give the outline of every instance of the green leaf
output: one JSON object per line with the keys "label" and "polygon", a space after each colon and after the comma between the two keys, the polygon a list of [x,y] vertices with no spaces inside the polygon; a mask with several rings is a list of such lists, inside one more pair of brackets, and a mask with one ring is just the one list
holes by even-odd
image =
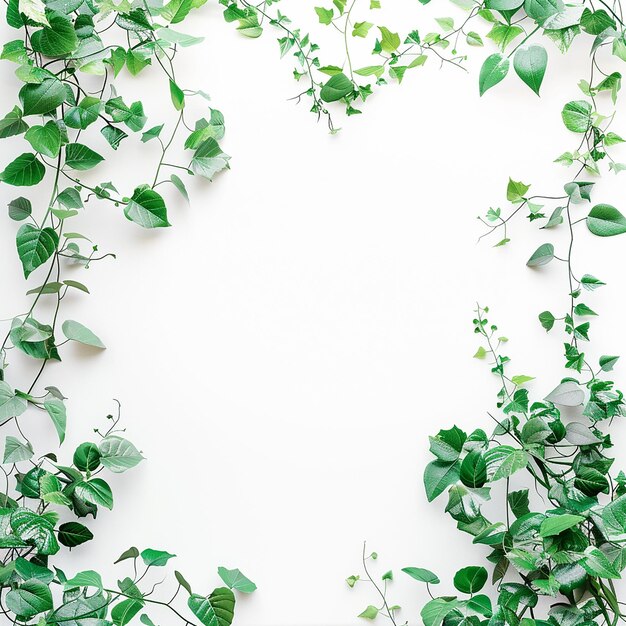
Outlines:
{"label": "green leaf", "polygon": [[332,21],[334,16],[334,12],[332,8],[328,9],[321,7],[313,7],[319,19],[319,23],[326,25],[330,25]]}
{"label": "green leaf", "polygon": [[141,556],[146,566],[165,566],[170,558],[174,558],[176,555],[163,551],[152,549],[146,549],[141,552]]}
{"label": "green leaf", "polygon": [[9,164],[0,175],[0,180],[10,185],[17,186],[30,186],[37,185],[43,178],[45,174],[45,167],[37,158],[35,154],[31,153],[23,153]]}
{"label": "green leaf", "polygon": [[528,463],[528,455],[523,449],[517,449],[507,445],[499,445],[487,451],[484,456],[487,464],[488,475],[491,481],[496,481],[500,479],[509,477],[517,471],[525,467]]}
{"label": "green leaf", "polygon": [[470,594],[476,593],[482,589],[487,581],[488,577],[487,571],[484,567],[476,566],[471,566],[460,569],[455,575],[453,581],[456,589],[463,593]]}
{"label": "green leaf", "polygon": [[602,370],[607,372],[612,370],[614,366],[619,359],[619,356],[614,356],[604,355],[599,358],[599,364]]}
{"label": "green leaf", "polygon": [[19,107],[15,106],[12,111],[7,114],[4,118],[0,120],[0,138],[7,138],[13,136],[19,135],[28,130],[28,124],[23,120],[22,113]]}
{"label": "green leaf", "polygon": [[548,394],[545,399],[555,404],[558,404],[564,406],[578,406],[584,402],[585,394],[578,384],[572,381],[567,381],[560,384]]}
{"label": "green leaf", "polygon": [[367,37],[369,31],[374,25],[373,23],[365,21],[360,22],[355,22],[353,26],[352,35],[354,37],[359,37],[363,38]]}
{"label": "green leaf", "polygon": [[584,521],[584,517],[576,515],[564,513],[552,517],[548,517],[542,522],[539,533],[541,537],[549,537],[558,535],[566,530],[570,529]]}
{"label": "green leaf", "polygon": [[381,40],[380,42],[383,52],[393,53],[397,50],[400,45],[401,41],[400,36],[396,33],[391,32],[388,28],[382,26],[378,26],[381,36]]}
{"label": "green leaf", "polygon": [[223,567],[218,567],[218,574],[224,583],[230,588],[245,593],[253,593],[257,588],[256,584],[250,580],[237,569],[230,570]]}
{"label": "green leaf", "polygon": [[5,446],[3,459],[3,463],[16,463],[22,461],[29,460],[34,454],[32,446],[29,442],[23,442],[12,436],[7,436],[5,442]]}
{"label": "green leaf", "polygon": [[333,102],[337,101],[351,93],[354,89],[354,85],[350,79],[342,72],[331,77],[322,88],[320,94],[321,99],[326,102]]}
{"label": "green leaf", "polygon": [[65,589],[67,590],[76,587],[93,587],[103,590],[103,583],[100,574],[92,570],[86,570],[78,573],[70,579],[65,582]]}
{"label": "green leaf", "polygon": [[443,492],[446,488],[460,480],[460,463],[457,461],[453,463],[447,463],[440,461],[433,461],[426,466],[424,474],[424,484],[428,500],[430,502]]}
{"label": "green leaf", "polygon": [[234,615],[235,597],[232,591],[227,588],[217,588],[207,598],[196,594],[191,595],[188,601],[189,608],[204,626],[231,626]]}
{"label": "green leaf", "polygon": [[44,402],[44,407],[51,419],[59,437],[59,443],[63,443],[65,438],[67,417],[66,419],[66,407],[61,399],[53,397],[49,397]]}
{"label": "green leaf", "polygon": [[141,462],[144,458],[133,444],[129,441],[117,435],[109,435],[102,440],[99,445],[100,459],[101,463],[111,471],[115,473],[122,473],[134,467]]}
{"label": "green leaf", "polygon": [[11,590],[7,594],[5,599],[7,608],[16,615],[24,619],[29,619],[39,614],[52,609],[53,605],[52,595],[50,590],[46,584],[41,581],[35,579],[31,579],[21,584],[19,588]]}
{"label": "green leaf", "polygon": [[78,322],[71,320],[67,320],[63,323],[62,328],[63,332],[67,339],[76,341],[85,345],[103,349],[106,347],[98,337],[93,332],[83,325]]}
{"label": "green leaf", "polygon": [[58,533],[58,540],[64,546],[72,548],[82,544],[93,539],[93,534],[83,525],[77,522],[67,522],[59,526]]}
{"label": "green leaf", "polygon": [[415,567],[407,567],[400,570],[405,573],[414,579],[418,581],[430,584],[439,584],[440,580],[434,573],[427,569]]}
{"label": "green leaf", "polygon": [[537,267],[545,265],[554,259],[554,246],[550,243],[546,243],[538,247],[528,260],[526,264],[530,267]]}
{"label": "green leaf", "polygon": [[588,215],[586,220],[587,226],[590,232],[597,236],[604,237],[619,235],[626,232],[626,218],[613,206],[606,204],[600,204],[593,207]]}
{"label": "green leaf", "polygon": [[161,10],[161,17],[173,24],[179,23],[183,21],[193,7],[193,3],[192,0],[170,0]]}
{"label": "green leaf", "polygon": [[435,598],[427,603],[422,609],[420,615],[421,615],[424,626],[440,626],[446,616],[450,613],[457,607],[458,603],[455,598],[450,599],[446,598]]}
{"label": "green leaf", "polygon": [[84,481],[77,484],[75,488],[75,492],[77,496],[89,503],[103,506],[108,509],[113,509],[113,498],[111,490],[108,484],[103,479],[95,478],[88,481]]}
{"label": "green leaf", "polygon": [[107,124],[101,128],[100,132],[109,144],[116,151],[122,140],[129,136],[124,131],[119,128]]}
{"label": "green leaf", "polygon": [[57,232],[49,227],[41,229],[29,224],[23,224],[17,232],[16,240],[18,255],[21,261],[25,279],[36,269],[46,262],[54,253],[59,242]]}
{"label": "green leaf", "polygon": [[596,547],[590,546],[584,551],[584,557],[580,562],[580,564],[590,575],[602,578],[613,579],[621,578],[620,574],[602,551]]}
{"label": "green leaf", "polygon": [[31,145],[34,151],[42,154],[51,158],[57,157],[59,153],[61,145],[61,133],[55,121],[49,121],[43,126],[33,126],[25,133],[25,138]]}
{"label": "green leaf", "polygon": [[516,385],[520,386],[532,380],[536,377],[525,375],[514,375],[516,376],[512,376],[511,381],[514,385]]}
{"label": "green leaf", "polygon": [[8,213],[10,218],[16,221],[20,221],[28,218],[32,213],[32,206],[30,201],[23,197],[18,197],[10,202],[8,205]]}
{"label": "green leaf", "polygon": [[530,188],[530,185],[527,185],[519,181],[515,181],[510,177],[507,186],[506,196],[508,201],[515,203],[522,202],[526,194]]}
{"label": "green leaf", "polygon": [[124,214],[129,220],[134,222],[145,228],[153,228],[166,227],[170,226],[167,217],[167,210],[163,198],[156,192],[147,185],[141,185],[134,190],[134,192],[124,210]]}
{"label": "green leaf", "polygon": [[133,620],[133,619],[143,607],[143,602],[137,599],[132,598],[128,598],[115,605],[111,611],[111,618],[115,626],[124,626]]}
{"label": "green leaf", "polygon": [[67,96],[67,92],[63,83],[56,78],[47,78],[38,84],[27,84],[22,87],[19,93],[19,98],[21,102],[24,115],[41,115],[53,112],[58,107],[64,102]]}
{"label": "green leaf", "polygon": [[518,518],[529,513],[530,512],[529,505],[529,500],[528,489],[521,489],[523,490],[514,491],[509,493],[507,499],[511,510],[517,519]]}
{"label": "green leaf", "polygon": [[573,132],[580,133],[586,133],[589,129],[592,123],[592,105],[585,101],[571,101],[565,105],[562,111],[562,119],[567,129]]}
{"label": "green leaf", "polygon": [[169,82],[171,99],[175,109],[179,111],[183,109],[185,105],[185,96],[183,92],[174,81],[170,80]]}
{"label": "green leaf", "polygon": [[461,463],[460,474],[460,479],[467,487],[474,488],[480,488],[487,482],[487,466],[484,458],[479,450],[473,450],[468,453]]}
{"label": "green leaf", "polygon": [[369,605],[366,609],[359,614],[358,617],[371,620],[375,619],[378,615],[379,609],[372,605]]}
{"label": "green leaf", "polygon": [[494,53],[485,60],[481,68],[479,76],[479,92],[481,96],[488,90],[503,80],[507,74],[509,69],[509,59],[498,53]]}
{"label": "green leaf", "polygon": [[74,51],[78,44],[78,38],[71,20],[61,13],[53,12],[48,14],[48,19],[49,25],[40,30],[34,32],[31,36],[31,44],[34,50],[45,56],[53,58],[66,56]]}
{"label": "green leaf", "polygon": [[230,157],[222,151],[217,141],[214,138],[210,137],[202,142],[196,150],[190,164],[191,169],[195,174],[212,181],[216,174],[228,168],[228,162]]}
{"label": "green leaf", "polygon": [[513,63],[515,71],[520,78],[525,83],[538,95],[546,71],[548,56],[546,51],[542,46],[536,45],[519,47],[515,53]]}
{"label": "green leaf", "polygon": [[79,104],[75,106],[69,107],[64,116],[64,122],[68,127],[76,129],[85,129],[97,120],[102,108],[102,100],[91,96],[87,96],[81,100]]}
{"label": "green leaf", "polygon": [[69,143],[65,149],[65,162],[66,166],[76,170],[88,170],[94,167],[104,160],[102,156],[83,144],[77,143]]}

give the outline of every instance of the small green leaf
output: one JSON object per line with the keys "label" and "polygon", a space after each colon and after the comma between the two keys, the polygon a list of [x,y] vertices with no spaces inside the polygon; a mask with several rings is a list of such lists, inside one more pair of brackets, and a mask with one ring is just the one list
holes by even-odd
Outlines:
{"label": "small green leaf", "polygon": [[354,86],[351,80],[342,72],[331,77],[322,88],[320,94],[321,99],[326,102],[333,102],[339,100],[349,94],[354,90]]}
{"label": "small green leaf", "polygon": [[488,90],[503,80],[507,75],[509,68],[509,59],[498,53],[494,53],[485,60],[481,68],[479,76],[479,92],[481,96]]}
{"label": "small green leaf", "polygon": [[141,552],[141,557],[147,566],[165,566],[170,558],[174,558],[176,555],[163,551],[151,549],[146,549]]}
{"label": "small green leaf", "polygon": [[78,322],[71,320],[67,320],[62,325],[63,332],[67,339],[73,340],[89,346],[104,349],[106,347],[98,337],[93,332],[83,325]]}
{"label": "small green leaf", "polygon": [[514,70],[524,83],[525,83],[538,95],[546,71],[548,56],[546,51],[542,46],[536,45],[531,45],[519,47],[515,53],[513,62]]}
{"label": "small green leaf", "polygon": [[405,573],[414,579],[418,581],[430,584],[439,584],[440,580],[433,572],[427,569],[416,567],[404,567],[401,571]]}
{"label": "small green leaf", "polygon": [[257,588],[256,584],[254,583],[241,573],[239,569],[230,570],[223,567],[218,567],[218,574],[225,584],[230,588],[245,593],[253,593]]}
{"label": "small green leaf", "polygon": [[550,243],[546,243],[538,247],[528,260],[526,264],[530,267],[539,267],[545,265],[554,259],[554,246]]}
{"label": "small green leaf", "polygon": [[163,198],[156,192],[147,185],[141,185],[135,189],[133,194],[130,200],[124,209],[124,213],[127,218],[145,228],[154,228],[170,226],[167,217],[167,210]]}

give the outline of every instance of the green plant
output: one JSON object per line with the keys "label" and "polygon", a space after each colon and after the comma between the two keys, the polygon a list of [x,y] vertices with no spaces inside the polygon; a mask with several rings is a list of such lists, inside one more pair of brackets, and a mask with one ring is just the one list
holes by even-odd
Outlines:
{"label": "green plant", "polygon": [[[62,306],[70,292],[87,296],[90,288],[65,273],[70,264],[87,270],[94,264],[115,255],[100,253],[92,238],[71,228],[72,220],[96,199],[120,209],[127,219],[145,228],[169,227],[169,214],[158,187],[170,183],[186,200],[187,190],[177,171],[209,178],[228,167],[228,158],[217,144],[225,132],[221,112],[213,110],[190,126],[187,118],[191,97],[205,94],[181,88],[176,81],[174,59],[180,49],[201,41],[172,28],[205,0],[172,0],[163,6],[104,0],[8,0],[6,18],[17,38],[4,44],[0,58],[16,64],[15,76],[22,82],[15,107],[0,122],[0,138],[22,137],[26,151],[12,159],[0,174],[2,184],[35,189],[50,182],[49,202],[42,204],[19,195],[8,204],[9,218],[22,223],[17,231],[16,246],[25,279],[37,282],[26,294],[32,297],[27,310],[9,320],[0,351],[0,422],[6,434],[1,468],[5,477],[0,504],[0,611],[9,623],[80,626],[124,626],[136,616],[148,626],[155,611],[166,609],[168,620],[176,616],[185,624],[226,626],[234,620],[235,590],[250,594],[256,586],[237,570],[218,569],[223,585],[207,595],[196,595],[180,572],[174,572],[176,591],[161,600],[153,594],[160,583],[149,582],[155,568],[163,568],[174,555],[160,550],[130,548],[117,560],[132,563],[132,570],[113,587],[107,587],[95,569],[68,576],[56,564],[72,564],[64,553],[94,539],[85,519],[113,506],[113,494],[105,474],[129,471],[143,460],[141,453],[119,430],[120,414],[108,417],[108,426],[77,447],[67,460],[50,443],[36,452],[31,432],[39,414],[51,419],[61,445],[65,441],[67,422],[66,398],[57,387],[41,381],[49,363],[62,360],[64,344],[73,340],[98,351],[105,347],[100,337],[80,322],[70,319]],[[82,177],[87,170],[101,171],[114,150],[122,153],[129,134],[139,134],[142,142],[155,141],[161,145],[150,180],[137,182],[133,191],[122,195],[112,182],[87,183]],[[147,119],[142,101],[129,103],[116,93],[115,79],[122,70],[136,75],[152,65],[164,75],[176,120],[145,129]],[[9,365],[23,359],[37,362],[33,378],[11,377]],[[191,154],[183,164],[170,162],[169,149],[185,130],[184,146]],[[92,147],[96,128],[112,152],[101,154]],[[186,602],[178,598],[181,589],[189,593]]]}

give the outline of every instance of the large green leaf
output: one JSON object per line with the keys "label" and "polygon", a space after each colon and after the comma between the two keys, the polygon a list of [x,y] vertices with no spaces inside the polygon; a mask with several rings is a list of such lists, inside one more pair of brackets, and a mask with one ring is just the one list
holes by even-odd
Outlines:
{"label": "large green leaf", "polygon": [[474,450],[468,453],[461,463],[460,474],[461,481],[467,486],[471,488],[479,488],[483,486],[487,480],[487,465],[480,451]]}
{"label": "large green leaf", "polygon": [[508,72],[510,63],[508,58],[499,53],[494,53],[485,60],[481,68],[479,76],[479,92],[481,96],[488,90],[503,80]]}
{"label": "large green leaf", "polygon": [[54,533],[54,526],[59,516],[55,513],[46,513],[41,516],[26,508],[21,508],[13,511],[11,514],[10,524],[13,531],[19,538],[35,545],[41,554],[46,555],[50,555],[55,554],[60,549]]}
{"label": "large green leaf", "polygon": [[437,461],[433,461],[426,466],[424,474],[424,484],[427,497],[429,502],[433,500],[445,490],[446,488],[455,483],[460,479],[460,462],[448,463]]}
{"label": "large green leaf", "polygon": [[454,577],[454,585],[461,593],[472,594],[476,593],[482,589],[487,581],[488,577],[487,570],[481,566],[469,566],[457,571]]}
{"label": "large green leaf", "polygon": [[204,626],[231,626],[234,617],[235,597],[233,593],[230,589],[221,587],[214,590],[209,597],[204,597],[197,594],[192,594],[188,600],[188,607]]}
{"label": "large green leaf", "polygon": [[626,232],[626,218],[613,206],[606,204],[600,204],[593,207],[587,217],[586,223],[589,231],[598,236],[603,237],[618,235]]}
{"label": "large green leaf", "polygon": [[418,581],[430,584],[440,584],[440,579],[433,572],[429,570],[424,568],[414,567],[404,567],[401,571]]}
{"label": "large green leaf", "polygon": [[28,619],[53,608],[52,594],[47,584],[39,580],[31,579],[21,584],[19,588],[9,591],[6,596],[6,604],[8,609],[18,616],[24,619]]}
{"label": "large green leaf", "polygon": [[53,58],[66,56],[74,51],[78,44],[78,38],[76,32],[70,19],[58,12],[50,12],[48,16],[49,25],[40,30],[34,32],[31,36],[31,43],[34,50],[40,53],[44,56]]}
{"label": "large green leaf", "polygon": [[539,533],[541,537],[548,537],[557,535],[579,524],[585,520],[585,518],[574,514],[563,513],[555,516],[547,517],[541,524]]}
{"label": "large green leaf", "polygon": [[80,323],[73,320],[66,320],[62,325],[63,332],[67,339],[76,341],[85,345],[103,349],[106,347],[101,340],[89,329]]}
{"label": "large green leaf", "polygon": [[33,126],[26,132],[25,137],[35,151],[51,158],[57,157],[59,153],[61,145],[61,134],[58,125],[53,121],[49,121],[44,125]]}
{"label": "large green leaf", "polygon": [[229,588],[234,589],[243,593],[252,593],[257,589],[256,584],[249,579],[244,575],[243,575],[239,569],[232,569],[232,570],[222,567],[218,567],[218,574],[223,581]]}
{"label": "large green leaf", "polygon": [[485,453],[485,457],[489,479],[494,481],[511,476],[512,474],[526,466],[528,462],[528,455],[523,449],[517,449],[507,445],[500,445],[489,450]]}
{"label": "large green leaf", "polygon": [[457,607],[458,601],[454,598],[435,598],[427,603],[422,609],[420,615],[425,626],[440,626],[447,615]]}
{"label": "large green leaf", "polygon": [[167,210],[163,198],[156,192],[147,185],[141,185],[134,190],[134,192],[124,210],[124,213],[127,218],[145,228],[154,228],[171,226],[167,218]]}
{"label": "large green leaf", "polygon": [[24,115],[33,115],[46,114],[52,112],[64,102],[67,96],[67,92],[63,83],[56,78],[47,78],[38,84],[27,84],[22,87],[19,93],[19,97],[21,102]]}
{"label": "large green leaf", "polygon": [[350,94],[355,88],[351,80],[344,74],[340,72],[331,77],[322,88],[320,94],[321,99],[326,102],[334,102]]}
{"label": "large green leaf", "polygon": [[90,96],[84,98],[75,106],[69,107],[64,116],[64,121],[68,127],[78,129],[85,129],[91,124],[97,120],[102,107],[102,103],[100,99]]}
{"label": "large green leaf", "polygon": [[21,134],[28,130],[28,126],[22,117],[22,112],[19,107],[15,106],[5,117],[0,120],[0,138],[5,138]]}
{"label": "large green leaf", "polygon": [[115,473],[121,473],[136,466],[144,458],[134,445],[129,441],[117,435],[111,435],[104,438],[99,445],[100,459],[101,463],[111,471]]}
{"label": "large green leaf", "polygon": [[104,160],[102,156],[83,144],[77,143],[71,143],[66,146],[65,151],[66,152],[65,161],[66,165],[71,168],[77,170],[88,170],[94,167]]}
{"label": "large green leaf", "polygon": [[165,551],[152,549],[146,549],[141,552],[141,557],[147,566],[165,566],[170,559],[175,557],[176,555],[169,553]]}
{"label": "large green leaf", "polygon": [[515,53],[513,63],[515,71],[522,80],[525,83],[538,95],[546,71],[548,56],[546,50],[542,46],[536,45],[519,47]]}
{"label": "large green leaf", "polygon": [[17,396],[12,388],[4,381],[0,381],[0,424],[11,418],[21,415],[27,408],[27,402],[24,398]]}
{"label": "large green leaf", "polygon": [[591,104],[585,101],[571,101],[565,105],[562,111],[562,120],[567,129],[573,132],[580,133],[584,133],[588,131],[592,123],[592,108]]}
{"label": "large green leaf", "polygon": [[93,534],[83,525],[77,522],[67,522],[59,526],[58,533],[58,539],[60,543],[67,547],[75,547],[93,539]]}
{"label": "large green leaf", "polygon": [[222,151],[217,141],[214,138],[210,137],[199,145],[192,159],[190,166],[194,173],[210,180],[212,180],[216,174],[229,167],[228,164],[230,157]]}
{"label": "large green leaf", "polygon": [[0,181],[15,186],[30,186],[37,185],[44,178],[45,172],[45,167],[33,153],[24,153],[8,164],[4,171],[0,173]]}
{"label": "large green leaf", "polygon": [[54,253],[59,241],[58,235],[56,231],[49,227],[40,229],[30,224],[24,224],[19,229],[16,237],[17,251],[22,263],[25,279],[36,269],[47,261]]}
{"label": "large green leaf", "polygon": [[88,481],[84,481],[77,484],[75,488],[75,492],[78,497],[90,503],[103,506],[109,509],[113,509],[113,496],[109,485],[103,480],[99,478],[95,478]]}

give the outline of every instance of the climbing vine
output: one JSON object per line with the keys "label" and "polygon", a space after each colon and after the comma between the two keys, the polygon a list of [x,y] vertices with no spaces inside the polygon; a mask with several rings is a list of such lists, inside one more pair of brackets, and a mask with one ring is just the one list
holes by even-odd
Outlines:
{"label": "climbing vine", "polygon": [[[139,449],[123,435],[120,408],[95,430],[94,440],[82,443],[70,454],[49,442],[41,450],[32,442],[43,417],[52,421],[60,445],[65,441],[68,419],[65,395],[47,376],[50,364],[61,362],[67,342],[79,342],[96,351],[106,348],[100,336],[66,311],[70,296],[89,296],[86,276],[93,265],[115,257],[99,250],[94,234],[79,232],[73,220],[97,200],[119,210],[127,219],[144,228],[169,227],[170,217],[160,189],[170,185],[184,202],[189,197],[182,176],[197,175],[210,180],[229,163],[218,142],[224,135],[224,118],[218,110],[210,109],[192,121],[190,110],[207,96],[179,85],[173,61],[181,49],[201,41],[174,28],[205,0],[172,0],[162,6],[140,2],[96,0],[8,0],[5,19],[16,37],[4,44],[0,58],[14,64],[16,79],[22,83],[13,109],[0,121],[0,138],[19,137],[25,151],[11,159],[0,174],[2,184],[39,191],[44,185],[49,189],[46,201],[19,195],[8,203],[8,217],[18,223],[16,247],[31,301],[26,310],[6,321],[0,352],[0,420],[5,436],[1,467],[4,478],[0,498],[0,612],[8,623],[80,626],[124,626],[136,617],[146,626],[153,626],[153,619],[179,619],[182,625],[229,625],[234,618],[235,592],[251,593],[256,586],[238,570],[217,569],[223,584],[209,593],[197,594],[180,571],[173,571],[172,590],[158,594],[164,576],[159,572],[175,556],[163,550],[130,548],[116,560],[124,570],[117,584],[106,584],[96,568],[79,572],[61,570],[71,559],[58,557],[94,539],[87,519],[113,507],[114,499],[106,474],[130,471],[144,459]],[[172,118],[149,127],[142,100],[132,102],[116,92],[116,79],[122,71],[133,76],[145,71],[159,71],[172,106]],[[125,146],[133,134],[138,141],[158,143],[152,175],[125,192],[108,179],[107,160],[123,163]],[[24,360],[36,362],[35,374],[29,380],[8,366]],[[182,163],[170,154],[173,145],[182,145],[189,155]]]}
{"label": "climbing vine", "polygon": [[[489,319],[489,308],[477,306],[472,324],[480,342],[475,358],[487,361],[497,381],[496,412],[489,412],[483,425],[468,433],[456,426],[441,430],[429,440],[433,458],[424,471],[424,485],[428,501],[447,496],[446,512],[455,520],[458,529],[470,535],[473,543],[486,546],[490,566],[472,565],[459,570],[452,581],[456,594],[434,595],[433,586],[442,582],[435,573],[422,567],[406,567],[401,572],[424,584],[430,599],[420,612],[425,626],[550,624],[554,626],[593,624],[614,626],[624,617],[615,584],[626,566],[626,475],[614,467],[610,429],[614,419],[626,414],[623,394],[609,376],[619,357],[591,350],[592,322],[598,316],[592,301],[594,291],[606,285],[602,278],[586,272],[575,252],[586,236],[611,237],[626,233],[626,218],[614,205],[592,202],[596,183],[604,169],[617,174],[626,167],[614,157],[615,146],[625,141],[611,128],[622,80],[617,64],[624,59],[624,25],[620,3],[567,5],[557,2],[501,2],[497,0],[472,6],[469,14],[489,18],[495,25],[488,35],[502,50],[486,57],[477,80],[481,95],[507,77],[511,57],[515,73],[538,95],[549,59],[544,47],[529,40],[545,35],[565,52],[579,35],[589,35],[589,68],[579,81],[580,98],[564,104],[560,120],[577,137],[574,146],[553,159],[573,171],[560,188],[539,193],[529,184],[510,178],[505,195],[511,209],[491,208],[480,219],[484,237],[494,236],[496,249],[510,243],[513,220],[524,216],[539,228],[543,242],[529,251],[527,267],[538,272],[550,262],[564,265],[562,311],[537,310],[538,321],[548,333],[563,328],[564,375],[553,381],[535,381],[532,375],[511,372],[511,360],[504,352],[508,340]],[[391,571],[375,577],[368,566],[378,555],[363,553],[363,573],[347,578],[348,585],[372,584],[378,598],[359,615],[369,620],[382,616],[399,625],[399,608],[388,599],[388,584],[394,579]],[[497,497],[503,500],[502,517],[483,514],[483,506]],[[496,588],[495,601],[483,591],[489,579]],[[565,245],[558,231],[566,230]]]}

